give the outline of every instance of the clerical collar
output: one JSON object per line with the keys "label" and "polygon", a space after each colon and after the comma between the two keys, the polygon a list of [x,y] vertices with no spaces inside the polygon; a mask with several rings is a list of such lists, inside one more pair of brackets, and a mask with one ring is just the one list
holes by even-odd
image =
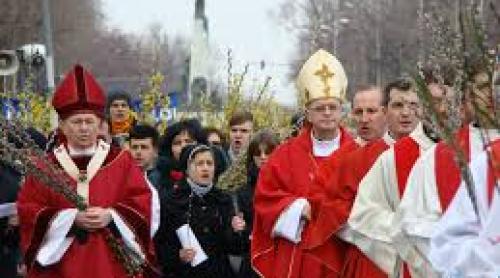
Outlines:
{"label": "clerical collar", "polygon": [[[386,131],[381,138],[382,138],[387,145],[393,145],[396,141],[391,135],[389,131]],[[358,136],[355,140],[356,143],[361,146],[365,146],[368,144],[372,142],[368,141],[367,141],[362,138]],[[374,139],[373,141],[375,141]],[[378,141],[378,138],[377,139]]]}
{"label": "clerical collar", "polygon": [[96,150],[97,144],[95,144],[92,146],[88,148],[82,149],[76,149],[72,147],[68,144],[67,146],[68,150],[70,156],[74,157],[79,156],[93,156]]}
{"label": "clerical collar", "polygon": [[423,125],[423,130],[425,134],[429,138],[434,142],[437,143],[439,140],[440,142],[440,137],[438,133],[433,129],[430,127],[426,125]]}
{"label": "clerical collar", "polygon": [[472,128],[479,130],[487,131],[490,132],[494,130],[498,130],[494,127],[488,128],[483,128],[480,123],[474,122],[472,122],[468,125]]}
{"label": "clerical collar", "polygon": [[315,138],[313,133],[311,130],[311,135],[313,151],[313,155],[316,157],[327,157],[329,156],[336,150],[340,147],[340,134],[341,132],[339,131],[336,137],[332,140],[320,140]]}
{"label": "clerical collar", "polygon": [[486,141],[493,141],[499,138],[500,136],[500,131],[497,129],[493,128],[489,129],[482,128],[479,126],[474,125],[476,124],[471,124],[470,127],[471,132],[473,133],[477,133],[479,138],[483,138],[483,136]]}
{"label": "clerical collar", "polygon": [[364,146],[368,144],[368,141],[367,141],[359,136],[358,136],[354,139],[356,144],[360,146]]}
{"label": "clerical collar", "polygon": [[435,142],[425,133],[424,128],[422,123],[420,122],[416,127],[410,134],[409,136],[413,138],[419,145],[422,150],[426,150],[435,144]]}
{"label": "clerical collar", "polygon": [[391,135],[389,131],[386,131],[383,136],[382,139],[389,145],[393,145],[396,141]]}

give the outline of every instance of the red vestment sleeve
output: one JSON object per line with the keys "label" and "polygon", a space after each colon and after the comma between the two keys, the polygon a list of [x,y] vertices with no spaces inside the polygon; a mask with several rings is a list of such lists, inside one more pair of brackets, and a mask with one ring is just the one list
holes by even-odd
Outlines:
{"label": "red vestment sleeve", "polygon": [[148,186],[143,173],[133,160],[129,152],[125,152],[124,155],[126,156],[124,160],[130,162],[125,164],[128,169],[124,169],[124,173],[127,173],[126,183],[123,187],[122,198],[112,206],[133,230],[136,238],[147,253],[149,259],[151,259],[154,252],[152,242],[150,237],[151,203],[151,192]]}
{"label": "red vestment sleeve", "polygon": [[[63,208],[51,205],[52,194],[46,186],[38,182],[31,176],[27,176],[18,196],[17,205],[20,223],[21,248],[24,254],[27,265],[31,267],[47,229],[53,216]],[[68,203],[66,207],[70,207]]]}
{"label": "red vestment sleeve", "polygon": [[256,188],[254,204],[255,212],[259,217],[260,221],[259,225],[262,230],[270,234],[275,223],[275,222],[282,211],[290,205],[298,197],[291,192],[285,190],[282,185],[291,182],[286,179],[286,176],[281,175],[286,173],[286,170],[282,167],[283,165],[279,156],[275,156],[273,160],[270,161],[264,166],[259,175],[258,184]]}
{"label": "red vestment sleeve", "polygon": [[286,160],[287,153],[281,145],[274,152],[270,159],[261,169],[255,191],[254,204],[254,219],[251,244],[251,256],[252,264],[259,273],[265,277],[272,277],[272,273],[276,259],[274,249],[275,242],[271,237],[271,233],[274,226],[275,222],[282,211],[288,207],[297,197],[293,192],[285,190],[284,185],[290,184],[289,177],[285,176],[289,170],[286,166],[288,164]]}

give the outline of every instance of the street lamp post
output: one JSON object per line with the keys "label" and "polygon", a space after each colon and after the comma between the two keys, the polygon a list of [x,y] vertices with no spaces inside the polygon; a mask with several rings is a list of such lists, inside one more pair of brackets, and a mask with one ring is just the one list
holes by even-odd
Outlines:
{"label": "street lamp post", "polygon": [[343,17],[336,20],[334,20],[334,28],[333,30],[334,40],[333,42],[334,54],[336,57],[338,46],[338,36],[342,28],[350,23],[350,19],[345,17]]}
{"label": "street lamp post", "polygon": [[50,0],[43,0],[42,5],[43,3],[43,31],[45,43],[46,51],[46,60],[45,58],[46,65],[47,83],[48,87],[48,91],[52,94],[55,86],[54,77],[54,62],[53,43],[51,22],[50,5]]}
{"label": "street lamp post", "polygon": [[[54,75],[54,56],[53,43],[51,22],[50,5],[50,0],[42,0],[43,24],[43,31],[45,43],[46,51],[46,57],[45,61],[46,65],[46,73],[48,94],[53,94],[55,86]],[[56,114],[52,111],[50,117],[51,127],[56,127],[58,119]]]}

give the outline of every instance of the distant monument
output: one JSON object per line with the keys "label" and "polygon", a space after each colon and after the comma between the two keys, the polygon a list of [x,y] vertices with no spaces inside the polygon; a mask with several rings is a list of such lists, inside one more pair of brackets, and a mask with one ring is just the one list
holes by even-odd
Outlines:
{"label": "distant monument", "polygon": [[194,19],[194,31],[192,37],[191,43],[190,64],[189,71],[188,104],[191,104],[203,94],[210,94],[210,74],[212,63],[212,59],[211,50],[209,46],[209,27],[208,20],[205,14],[205,0],[196,0]]}

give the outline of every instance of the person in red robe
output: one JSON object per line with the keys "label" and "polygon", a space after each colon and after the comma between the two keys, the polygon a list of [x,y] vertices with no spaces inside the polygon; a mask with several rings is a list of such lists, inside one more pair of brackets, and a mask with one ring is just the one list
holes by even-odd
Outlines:
{"label": "person in red robe", "polygon": [[345,96],[347,80],[342,67],[335,57],[323,50],[319,50],[308,59],[299,73],[297,85],[306,102],[306,115],[308,123],[298,136],[290,139],[277,148],[261,170],[256,187],[254,201],[254,222],[251,243],[251,263],[256,272],[263,277],[325,277],[338,276],[342,266],[345,247],[341,241],[333,242],[334,248],[327,248],[328,256],[319,259],[305,250],[304,243],[310,235],[308,222],[316,212],[311,211],[309,191],[316,172],[327,159],[349,149],[354,149],[356,145],[350,135],[338,125],[341,118],[341,106]]}
{"label": "person in red robe", "polygon": [[[402,95],[408,94],[401,82],[392,82],[381,92],[380,88],[372,87],[358,89],[353,99],[352,115],[357,127],[359,144],[360,148],[337,159],[329,161],[316,177],[314,187],[327,192],[325,199],[315,204],[319,212],[315,222],[309,247],[314,254],[333,237],[341,235],[342,228],[346,223],[356,196],[359,183],[364,176],[375,162],[379,155],[386,150],[398,139],[408,135],[417,125],[419,120],[415,115],[397,107],[404,106]],[[341,277],[388,277],[385,273],[379,268],[354,245],[349,244]],[[410,125],[403,125],[407,121]]]}
{"label": "person in red robe", "polygon": [[[105,101],[104,92],[91,74],[80,65],[76,65],[59,85],[51,101],[60,118],[58,139],[59,143],[48,156],[49,161],[62,167],[68,178],[70,187],[87,203],[87,210],[80,211],[62,195],[55,192],[41,181],[33,176],[27,176],[17,200],[20,223],[21,243],[28,269],[27,277],[129,277],[123,265],[119,262],[107,242],[107,237],[111,234],[145,260],[148,267],[154,257],[150,234],[151,208],[151,193],[144,176],[128,151],[121,150],[109,145],[97,137],[99,127],[103,120]],[[145,270],[139,277],[149,277],[151,272]]]}

